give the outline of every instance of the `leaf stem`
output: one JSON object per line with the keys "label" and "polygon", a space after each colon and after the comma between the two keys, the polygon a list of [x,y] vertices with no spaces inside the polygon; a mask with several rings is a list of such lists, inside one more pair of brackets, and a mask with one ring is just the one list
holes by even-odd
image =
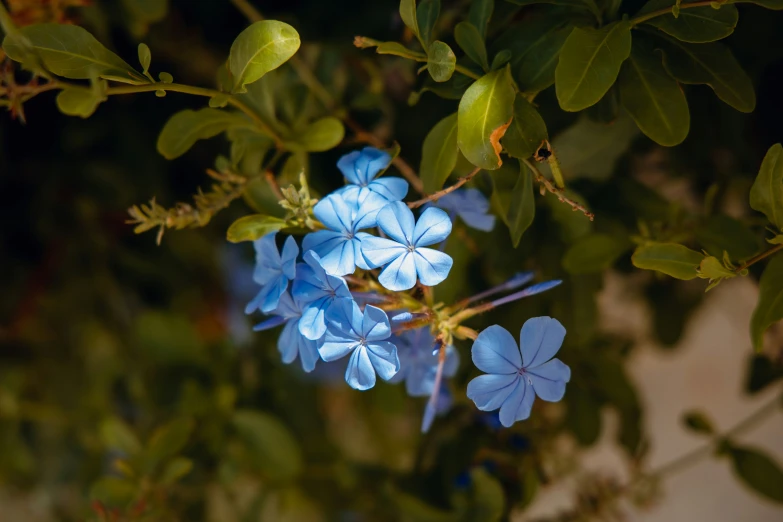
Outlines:
{"label": "leaf stem", "polygon": [[416,201],[408,203],[408,207],[412,209],[417,208],[429,202],[436,201],[442,197],[456,190],[465,184],[478,174],[481,169],[477,167],[467,175],[458,179],[458,181],[452,185],[448,187]]}
{"label": "leaf stem", "polygon": [[[672,6],[662,9],[634,18],[629,21],[632,26],[635,26],[657,17],[672,13]],[[680,10],[690,8],[710,6],[714,0],[705,0],[691,3],[680,3]],[[728,1],[722,2],[718,2],[722,4],[729,4],[734,2]]]}
{"label": "leaf stem", "polygon": [[549,192],[556,196],[561,201],[571,206],[574,211],[580,211],[593,222],[595,217],[594,213],[590,212],[582,205],[564,195],[564,191],[553,184],[542,174],[535,164],[528,159],[523,160],[523,162],[533,173],[536,180],[538,182]]}
{"label": "leaf stem", "polygon": [[735,273],[739,273],[746,269],[752,265],[782,250],[783,250],[783,244],[779,244],[774,247],[767,250],[753,257],[744,263],[734,270]]}

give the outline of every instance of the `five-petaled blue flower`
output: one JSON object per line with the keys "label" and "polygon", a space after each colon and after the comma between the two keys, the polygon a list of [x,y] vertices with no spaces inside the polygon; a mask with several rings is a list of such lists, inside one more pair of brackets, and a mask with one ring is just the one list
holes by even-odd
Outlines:
{"label": "five-petaled blue flower", "polygon": [[[428,327],[404,331],[393,339],[398,349],[398,355],[400,362],[400,371],[389,381],[393,383],[405,382],[407,394],[411,396],[429,396],[433,392],[438,363],[438,353]],[[458,352],[450,345],[446,353],[446,358],[443,369],[443,377],[454,377],[460,363]]]}
{"label": "five-petaled blue flower", "polygon": [[307,338],[313,340],[321,339],[327,330],[326,315],[334,305],[338,305],[342,301],[352,301],[352,296],[344,279],[327,273],[320,263],[320,257],[312,251],[307,251],[303,257],[306,264],[298,264],[297,269],[297,275],[292,287],[292,294],[294,299],[302,303],[302,314],[298,327],[299,331]]}
{"label": "five-petaled blue flower", "polygon": [[391,336],[390,324],[385,311],[370,305],[365,306],[363,313],[354,301],[343,301],[339,310],[330,311],[330,323],[323,343],[318,350],[324,361],[330,362],[351,354],[345,375],[346,382],[353,388],[360,390],[372,388],[376,382],[376,372],[383,380],[389,380],[398,372],[400,365],[395,345],[386,340]]}
{"label": "five-petaled blue flower", "polygon": [[447,211],[451,217],[458,216],[463,220],[465,224],[475,229],[488,232],[494,228],[496,219],[495,216],[489,213],[490,203],[483,194],[478,189],[472,188],[466,189],[459,189],[444,196],[434,203],[434,205]]}
{"label": "five-petaled blue flower", "polygon": [[329,230],[321,230],[308,234],[304,237],[302,245],[305,252],[312,250],[321,257],[321,264],[327,272],[339,276],[352,274],[357,266],[364,269],[369,269],[361,254],[361,240],[370,235],[359,230],[376,226],[377,212],[388,202],[376,194],[372,193],[358,206],[348,202],[340,195],[333,194],[319,201],[313,208],[314,215]]}
{"label": "five-petaled blue flower", "polygon": [[290,364],[299,356],[302,367],[305,372],[309,372],[313,370],[319,358],[318,346],[322,343],[322,339],[317,341],[306,338],[299,330],[299,324],[302,314],[301,303],[294,299],[286,291],[280,299],[279,305],[274,311],[275,316],[260,323],[253,328],[254,331],[262,331],[286,323],[278,339],[277,347],[285,364]]}
{"label": "five-petaled blue flower", "polygon": [[377,280],[386,288],[395,291],[408,290],[414,286],[418,277],[422,284],[429,286],[437,285],[447,277],[453,263],[451,257],[437,250],[423,247],[441,242],[448,236],[452,228],[451,220],[443,210],[433,207],[425,209],[416,223],[410,209],[403,202],[392,202],[382,208],[377,216],[378,226],[390,239],[371,236],[362,239],[361,250],[370,268],[385,267]]}
{"label": "five-petaled blue flower", "polygon": [[343,156],[338,160],[337,167],[343,174],[350,184],[336,192],[340,194],[348,201],[355,204],[362,203],[371,192],[379,195],[387,201],[400,201],[406,196],[408,189],[408,182],[398,177],[387,177],[379,179],[374,179],[380,172],[387,168],[391,161],[391,156],[384,151],[371,147],[366,147],[360,151],[354,151]]}
{"label": "five-petaled blue flower", "polygon": [[254,281],[263,286],[257,296],[245,307],[245,313],[249,314],[258,309],[266,313],[273,311],[278,305],[280,299],[287,289],[288,282],[294,279],[296,274],[296,259],[299,249],[294,238],[290,236],[286,239],[281,256],[275,242],[276,233],[271,233],[253,242],[256,252],[256,265],[253,275]]}
{"label": "five-petaled blue flower", "polygon": [[502,426],[509,427],[515,422],[529,418],[536,395],[546,401],[556,402],[563,398],[567,383],[570,379],[570,368],[557,358],[553,358],[561,346],[566,333],[565,328],[556,320],[549,317],[538,317],[527,320],[521,329],[520,338],[521,353],[512,335],[499,325],[490,326],[479,334],[472,347],[472,358],[475,365],[487,374],[475,378],[468,384],[467,395],[481,411],[491,411],[500,408],[499,417]]}

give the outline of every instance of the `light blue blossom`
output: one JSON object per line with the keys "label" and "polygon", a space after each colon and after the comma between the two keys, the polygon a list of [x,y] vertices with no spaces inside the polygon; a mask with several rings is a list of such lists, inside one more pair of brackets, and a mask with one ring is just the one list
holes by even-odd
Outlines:
{"label": "light blue blossom", "polygon": [[374,179],[377,175],[388,167],[391,161],[391,156],[384,151],[371,147],[366,147],[360,151],[354,151],[343,156],[338,161],[337,166],[350,184],[337,191],[348,201],[356,204],[360,203],[371,193],[377,194],[387,201],[401,201],[406,195],[409,187],[407,181],[398,177],[387,177],[379,179]]}
{"label": "light blue blossom", "polygon": [[486,197],[477,189],[471,188],[466,189],[458,189],[442,197],[434,203],[435,206],[447,211],[452,218],[456,215],[462,219],[466,225],[478,230],[489,232],[494,228],[496,219],[495,216],[489,213],[490,204]]}
{"label": "light blue blossom", "polygon": [[352,301],[351,294],[345,281],[340,277],[328,274],[322,266],[318,255],[312,251],[307,251],[303,257],[306,264],[298,264],[297,269],[297,275],[292,287],[292,294],[294,299],[302,303],[302,314],[298,327],[300,333],[310,340],[316,340],[321,339],[326,331],[326,315],[334,305],[338,305],[342,301]]}
{"label": "light blue blossom", "polygon": [[278,251],[275,240],[276,233],[271,233],[253,242],[256,252],[256,264],[253,275],[254,281],[263,287],[257,295],[245,308],[245,313],[249,314],[258,309],[265,313],[273,311],[278,305],[281,297],[287,289],[288,282],[294,279],[296,274],[296,259],[299,249],[293,237],[289,236],[284,243],[282,254]]}
{"label": "light blue blossom", "polygon": [[386,340],[391,336],[391,330],[387,314],[382,309],[367,305],[363,313],[354,301],[343,301],[339,310],[335,309],[330,312],[330,320],[324,341],[319,350],[324,361],[331,362],[351,354],[345,374],[345,380],[353,389],[364,390],[374,387],[376,380],[376,372],[383,380],[389,380],[398,372],[400,365],[395,345]]}
{"label": "light blue blossom", "polygon": [[346,201],[341,195],[332,194],[318,202],[313,209],[314,215],[327,229],[307,234],[303,240],[302,246],[304,251],[312,250],[320,256],[322,265],[327,272],[339,276],[352,274],[357,266],[364,269],[369,269],[361,254],[361,239],[370,235],[359,230],[375,227],[378,211],[388,202],[373,192],[362,203],[355,205]]}
{"label": "light blue blossom", "polygon": [[272,312],[275,316],[255,326],[253,331],[261,331],[269,329],[284,323],[285,325],[278,339],[277,348],[281,355],[282,361],[286,364],[290,364],[299,356],[302,367],[305,372],[309,372],[313,370],[319,357],[318,347],[324,339],[312,340],[305,337],[299,330],[299,324],[302,314],[301,303],[294,299],[286,292],[281,296],[279,306]]}
{"label": "light blue blossom", "polygon": [[558,402],[564,395],[567,383],[570,379],[570,368],[557,358],[553,359],[563,342],[566,332],[564,327],[556,320],[549,317],[536,317],[525,322],[520,333],[521,352],[514,339],[508,331],[497,325],[491,326],[479,334],[472,347],[472,358],[475,365],[487,374],[475,378],[468,384],[467,395],[482,412],[500,409],[499,418],[503,426],[510,427],[514,422],[527,419],[530,415],[536,395],[544,401]]}
{"label": "light blue blossom", "polygon": [[437,285],[447,277],[453,262],[451,257],[437,250],[423,247],[441,242],[450,234],[452,226],[451,221],[443,210],[432,207],[425,210],[416,223],[410,209],[403,202],[392,202],[382,208],[377,216],[378,226],[390,239],[370,236],[362,239],[361,250],[368,265],[373,268],[385,266],[378,280],[385,288],[395,291],[408,290],[416,284],[417,277],[424,285],[430,286]]}
{"label": "light blue blossom", "polygon": [[[438,363],[438,354],[431,334],[428,327],[412,330],[408,330],[398,335],[393,341],[397,347],[400,364],[400,371],[389,381],[395,383],[405,381],[406,391],[410,396],[429,396],[433,392]],[[446,350],[446,358],[443,369],[443,377],[454,377],[459,365],[459,353],[450,345]]]}

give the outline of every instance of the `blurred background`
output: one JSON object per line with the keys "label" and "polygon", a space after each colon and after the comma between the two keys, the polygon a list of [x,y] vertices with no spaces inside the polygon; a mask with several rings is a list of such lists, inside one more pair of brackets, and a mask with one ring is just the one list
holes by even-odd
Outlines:
{"label": "blurred background", "polygon": [[[532,418],[505,431],[464,397],[465,384],[475,375],[467,342],[459,345],[463,365],[452,382],[453,407],[425,437],[418,431],[424,400],[408,398],[402,387],[381,383],[364,394],[345,387],[340,364],[320,365],[312,375],[280,362],[275,332],[253,333],[243,307],[254,294],[252,245],[225,241],[228,224],[258,207],[252,196],[225,209],[203,228],[166,232],[159,247],[152,232],[135,235],[126,210],[153,197],[168,208],[211,183],[204,171],[230,148],[222,137],[200,142],[184,156],[168,162],[155,150],[158,133],[170,116],[181,109],[205,107],[205,100],[174,93],[160,99],[152,93],[112,97],[88,120],[57,113],[53,93],[43,93],[24,105],[24,116],[0,113],[0,417],[0,521],[109,520],[347,520],[692,520],[768,522],[783,519],[783,484],[762,465],[759,478],[772,491],[762,495],[725,459],[701,450],[709,439],[684,423],[685,412],[701,412],[721,434],[750,417],[735,440],[783,463],[783,326],[771,327],[763,354],[753,354],[748,331],[760,269],[704,293],[704,281],[678,282],[632,268],[629,250],[604,272],[573,275],[559,263],[569,245],[592,226],[633,236],[640,220],[664,220],[679,213],[703,214],[707,191],[717,191],[713,206],[739,222],[755,224],[746,197],[767,147],[783,140],[783,12],[742,4],[739,27],[726,41],[752,78],[759,98],[755,113],[744,115],[718,102],[705,85],[687,90],[693,122],[686,143],[668,150],[625,128],[620,114],[599,141],[587,130],[557,150],[568,164],[569,183],[599,217],[594,226],[577,213],[564,212],[551,195],[537,200],[537,219],[514,250],[502,225],[490,234],[466,230],[468,240],[451,244],[455,270],[436,296],[445,301],[469,295],[516,271],[535,268],[542,278],[565,278],[562,288],[478,319],[476,329],[498,322],[514,332],[530,316],[551,314],[570,331],[560,356],[575,374],[562,404],[537,404]],[[418,166],[423,138],[437,121],[455,110],[456,102],[424,93],[413,107],[409,95],[422,87],[413,63],[353,48],[355,34],[396,41],[404,32],[395,0],[254,0],[265,17],[291,22],[303,38],[302,54],[317,64],[355,118],[387,143],[396,140],[409,163]],[[249,22],[230,0],[169,0],[159,14],[154,0],[5,0],[18,26],[40,22],[79,23],[132,64],[140,41],[150,45],[156,70],[171,72],[178,82],[211,87],[235,37]],[[339,156],[359,146],[348,137],[337,149],[305,158],[311,185],[322,194],[342,183],[334,164]],[[576,116],[559,110],[551,87],[536,100],[554,138],[576,123]],[[144,476],[128,474],[121,462],[156,442],[159,452]],[[466,2],[443,0],[443,12],[458,14]],[[624,1],[622,9],[633,13],[645,2]]]}

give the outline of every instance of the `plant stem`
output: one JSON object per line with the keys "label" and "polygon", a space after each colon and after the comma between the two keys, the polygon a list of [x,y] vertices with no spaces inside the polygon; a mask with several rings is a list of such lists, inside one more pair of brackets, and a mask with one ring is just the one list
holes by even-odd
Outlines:
{"label": "plant stem", "polygon": [[734,270],[735,273],[739,273],[746,269],[752,265],[782,250],[783,250],[783,244],[779,244],[772,248],[753,257],[744,263]]}
{"label": "plant stem", "polygon": [[457,182],[450,186],[414,202],[408,203],[409,208],[414,209],[432,201],[436,201],[442,197],[456,190],[469,181],[479,173],[481,169],[477,167],[466,176],[459,178]]}
{"label": "plant stem", "polygon": [[[657,17],[672,13],[671,5],[669,7],[662,9],[637,17],[630,20],[631,25],[635,26]],[[680,3],[680,10],[690,8],[710,6],[713,2],[706,0],[690,3]],[[719,3],[728,4],[733,2],[728,1]]]}
{"label": "plant stem", "polygon": [[540,171],[535,164],[528,159],[523,160],[523,162],[533,173],[536,180],[538,182],[549,192],[556,196],[561,201],[571,206],[574,211],[580,211],[593,222],[595,216],[592,212],[588,211],[584,206],[564,195],[563,190],[552,184]]}

